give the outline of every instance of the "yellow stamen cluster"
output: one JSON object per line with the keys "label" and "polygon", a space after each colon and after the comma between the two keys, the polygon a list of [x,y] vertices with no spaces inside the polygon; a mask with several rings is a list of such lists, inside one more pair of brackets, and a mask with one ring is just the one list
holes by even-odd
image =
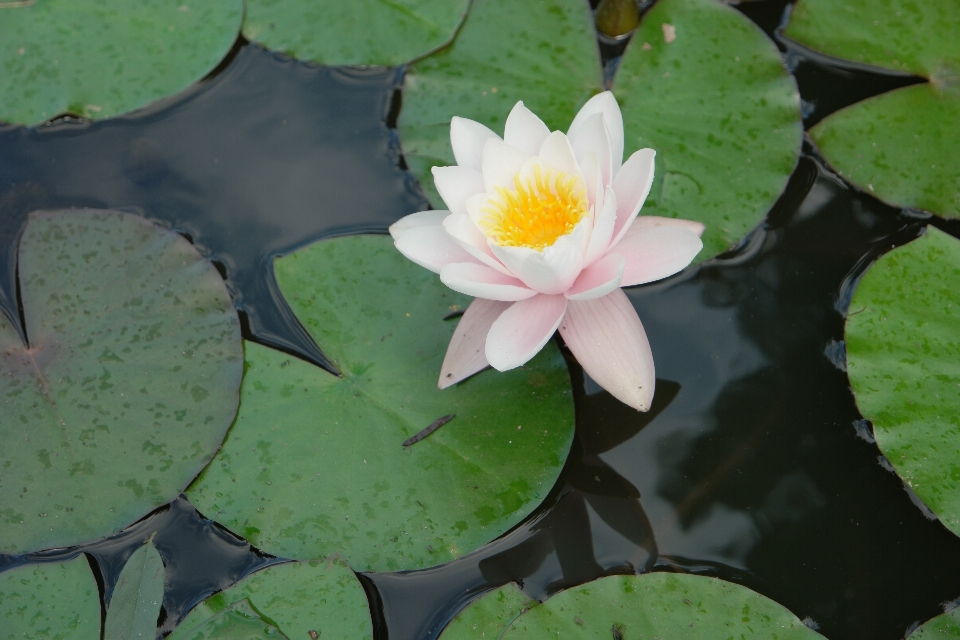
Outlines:
{"label": "yellow stamen cluster", "polygon": [[496,188],[496,197],[491,198],[482,210],[485,215],[480,222],[485,234],[500,246],[525,247],[540,251],[554,244],[558,238],[569,233],[590,212],[586,190],[580,177],[549,169],[542,169],[538,164],[533,171],[533,176],[522,181],[519,172],[514,178],[514,190],[501,187]]}

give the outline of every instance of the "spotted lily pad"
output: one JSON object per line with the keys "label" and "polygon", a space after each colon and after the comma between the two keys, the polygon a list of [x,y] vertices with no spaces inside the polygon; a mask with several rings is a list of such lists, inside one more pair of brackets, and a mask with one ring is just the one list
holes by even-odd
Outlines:
{"label": "spotted lily pad", "polygon": [[897,206],[917,208],[948,216],[960,216],[960,150],[955,141],[960,139],[960,50],[955,42],[960,29],[960,4],[953,2],[915,2],[911,0],[799,0],[784,34],[804,45],[842,59],[925,77],[929,83],[905,87],[853,105],[830,116],[811,129],[811,135],[829,161],[845,178]]}
{"label": "spotted lily pad", "polygon": [[518,2],[514,0],[473,0],[470,11],[452,45],[411,65],[405,79],[402,109],[397,119],[406,161],[435,205],[442,208],[442,201],[435,189],[430,169],[434,166],[455,164],[448,129],[453,115],[480,121],[501,134],[508,113],[519,99],[552,129],[567,129],[577,110],[592,94],[600,91],[602,80],[598,46],[589,5],[583,0],[549,0],[534,2]]}
{"label": "spotted lily pad", "polygon": [[929,620],[922,625],[908,637],[911,640],[953,640],[960,639],[960,608],[955,608]]}
{"label": "spotted lily pad", "polygon": [[372,623],[364,589],[354,574],[341,560],[290,563],[271,566],[256,573],[230,588],[205,600],[192,610],[167,639],[171,640],[242,639],[278,638],[303,639],[313,638],[369,640],[372,636]]}
{"label": "spotted lily pad", "polygon": [[[513,527],[546,496],[559,474],[573,439],[574,417],[570,381],[563,358],[552,343],[525,367],[505,373],[488,370],[442,392],[437,387],[440,366],[456,323],[443,317],[466,306],[470,299],[446,288],[435,275],[404,258],[385,236],[356,236],[321,241],[275,262],[278,284],[297,316],[343,374],[343,379],[284,354],[248,342],[240,411],[218,457],[186,492],[198,509],[270,553],[302,560],[341,553],[356,570],[405,570],[441,564],[483,545]],[[402,443],[442,417],[457,416],[427,438],[406,447]]]}
{"label": "spotted lily pad", "polygon": [[316,2],[312,0],[247,0],[243,31],[247,38],[300,59],[328,65],[379,65],[392,66],[408,62],[442,46],[450,40],[467,11],[469,0],[352,0],[348,2]]}
{"label": "spotted lily pad", "polygon": [[616,75],[613,89],[622,107],[625,130],[625,156],[644,146],[657,150],[656,183],[644,207],[644,213],[698,220],[706,224],[699,261],[724,251],[760,222],[783,190],[798,159],[803,135],[798,91],[794,80],[784,67],[775,44],[739,11],[714,0],[661,0],[647,13],[628,47]]}
{"label": "spotted lily pad", "polygon": [[877,444],[900,476],[949,529],[960,536],[960,392],[960,241],[930,226],[924,236],[881,257],[864,275],[854,294],[846,324],[846,345],[849,377],[861,414],[872,422]]}
{"label": "spotted lily pad", "polygon": [[104,640],[129,640],[133,638],[146,638],[155,637],[164,591],[164,564],[152,541],[148,541],[130,556],[123,568],[113,591],[104,626]]}
{"label": "spotted lily pad", "polygon": [[40,0],[36,2],[5,2],[0,8],[0,121],[33,125],[67,112],[93,119],[113,116],[139,107],[182,90],[211,71],[227,55],[239,31],[243,8],[242,0],[100,0],[94,3],[65,0]]}
{"label": "spotted lily pad", "polygon": [[161,230],[138,216],[112,211],[72,210],[31,214],[20,241],[18,275],[28,343],[27,347],[6,317],[0,316],[0,391],[3,413],[0,429],[0,553],[14,553],[72,545],[108,535],[176,497],[213,455],[235,415],[242,369],[242,345],[238,319],[220,275],[185,239],[173,232]]}
{"label": "spotted lily pad", "polygon": [[537,601],[525,596],[515,584],[511,583],[487,593],[467,605],[444,629],[440,636],[440,640],[496,640],[507,626],[508,626],[525,611],[539,604]]}
{"label": "spotted lily pad", "polygon": [[98,587],[85,556],[67,562],[24,566],[0,573],[0,637],[54,640],[73,640],[77,638],[98,638],[100,634],[100,601]]}

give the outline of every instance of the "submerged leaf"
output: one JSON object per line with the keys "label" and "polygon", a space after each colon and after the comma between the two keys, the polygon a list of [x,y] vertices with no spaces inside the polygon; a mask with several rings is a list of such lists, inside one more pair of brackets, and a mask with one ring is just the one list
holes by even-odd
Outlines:
{"label": "submerged leaf", "polygon": [[16,568],[0,573],[0,629],[4,638],[28,638],[36,640],[73,640],[79,638],[98,638],[100,630],[100,607],[98,587],[85,556],[81,555],[73,560],[61,563],[38,564]]}
{"label": "submerged leaf", "polygon": [[164,567],[163,562],[153,543],[149,540],[130,556],[123,568],[113,591],[106,617],[104,628],[104,640],[127,640],[155,637],[164,591]]}

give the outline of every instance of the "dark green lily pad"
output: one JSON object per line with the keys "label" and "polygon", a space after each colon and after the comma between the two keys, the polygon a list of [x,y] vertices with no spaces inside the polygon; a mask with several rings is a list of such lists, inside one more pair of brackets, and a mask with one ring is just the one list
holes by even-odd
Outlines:
{"label": "dark green lily pad", "polygon": [[348,2],[317,2],[310,0],[247,0],[243,32],[249,40],[259,42],[271,49],[282,51],[294,57],[328,65],[399,65],[424,55],[449,42],[467,11],[469,0],[352,0]]}
{"label": "dark green lily pad", "polygon": [[809,132],[829,162],[849,181],[897,206],[917,208],[952,217],[960,216],[960,150],[954,142],[960,138],[960,49],[955,45],[960,26],[960,4],[953,2],[915,2],[908,0],[799,0],[785,34],[801,44],[834,56],[927,78],[930,84],[910,86],[858,103],[829,116]]}
{"label": "dark green lily pad", "polygon": [[128,640],[134,638],[150,638],[156,635],[158,619],[164,595],[164,564],[152,541],[148,541],[130,556],[123,568],[113,591],[104,626],[104,640]]}
{"label": "dark green lily pad", "polygon": [[[356,570],[405,570],[441,564],[483,545],[514,526],[546,496],[559,474],[572,441],[574,417],[569,377],[562,356],[552,342],[525,367],[505,373],[489,370],[442,392],[436,387],[441,363],[456,322],[442,319],[453,310],[465,308],[470,299],[445,288],[436,275],[405,259],[385,236],[357,236],[320,241],[274,263],[279,286],[300,320],[341,371],[342,379],[282,353],[248,343],[240,412],[217,458],[186,492],[198,509],[270,553],[302,560],[341,553]],[[407,448],[401,443],[441,417],[451,414],[457,417],[425,439]]]}
{"label": "dark green lily pad", "polygon": [[710,577],[682,574],[653,573],[636,576],[611,576],[562,592],[518,617],[502,635],[503,640],[555,640],[559,638],[593,638],[605,640],[612,638],[664,638],[677,639],[762,638],[770,640],[823,639],[821,635],[805,626],[794,614],[775,602],[744,587]]}
{"label": "dark green lily pad", "polygon": [[79,544],[116,531],[177,496],[213,455],[236,412],[242,368],[242,347],[238,318],[217,270],[180,235],[159,229],[140,217],[114,211],[70,210],[32,214],[20,241],[18,274],[29,348],[4,316],[0,316],[0,397],[4,398],[0,435],[0,553],[14,553]]}
{"label": "dark green lily pad", "polygon": [[950,611],[944,613],[929,620],[922,625],[908,637],[911,640],[953,640],[960,639],[960,608],[955,608]]}
{"label": "dark green lily pad", "polygon": [[410,66],[404,84],[403,105],[398,121],[406,161],[434,204],[442,208],[442,202],[434,186],[431,167],[455,164],[450,141],[449,122],[454,115],[476,120],[502,134],[506,116],[519,99],[552,129],[566,130],[580,105],[600,89],[602,81],[598,46],[589,5],[582,0],[550,0],[534,2],[517,2],[513,0],[473,0],[470,11],[452,45]]}
{"label": "dark green lily pad", "polygon": [[960,241],[930,226],[924,236],[881,257],[863,276],[853,297],[846,324],[847,371],[861,414],[872,422],[877,444],[900,476],[949,529],[960,536],[960,401]]}
{"label": "dark green lily pad", "polygon": [[4,638],[24,638],[54,640],[73,640],[77,638],[98,638],[100,633],[100,601],[98,587],[85,556],[81,555],[76,559],[62,563],[25,566],[0,573],[0,627]]}
{"label": "dark green lily pad", "polygon": [[[621,104],[625,128],[625,157],[639,148],[650,147],[657,151],[656,183],[644,207],[644,214],[699,220],[705,224],[704,249],[696,260],[707,259],[729,248],[762,220],[783,190],[798,158],[803,135],[798,91],[794,80],[784,67],[775,44],[743,14],[715,0],[661,0],[646,14],[625,53],[612,88]],[[673,41],[667,42],[663,25],[672,26]]]}
{"label": "dark green lily pad", "polygon": [[485,594],[468,604],[444,629],[440,636],[440,640],[466,640],[497,639],[505,628],[510,625],[520,614],[540,603],[523,594],[515,584],[511,583]]}
{"label": "dark green lily pad", "polygon": [[9,2],[0,12],[0,121],[23,124],[36,124],[66,112],[93,119],[117,115],[143,106],[159,98],[181,91],[211,71],[229,52],[239,31],[243,9],[242,0],[142,0],[134,3],[123,0],[102,0],[92,3],[63,0],[42,0],[17,6]]}
{"label": "dark green lily pad", "polygon": [[230,638],[249,640],[264,638],[308,639],[313,638],[369,640],[372,636],[372,624],[365,592],[355,575],[341,560],[290,563],[272,566],[257,572],[234,586],[205,600],[192,610],[167,639],[172,640],[196,640]]}

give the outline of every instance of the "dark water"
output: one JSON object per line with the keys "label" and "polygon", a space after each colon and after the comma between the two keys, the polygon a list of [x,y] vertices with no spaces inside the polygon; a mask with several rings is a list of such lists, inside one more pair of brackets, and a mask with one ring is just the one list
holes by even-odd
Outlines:
{"label": "dark water", "polygon": [[[478,594],[514,579],[538,599],[603,575],[659,570],[695,572],[737,582],[774,599],[832,639],[895,640],[960,596],[960,539],[947,531],[889,469],[857,410],[844,371],[843,322],[856,279],[879,254],[918,235],[929,216],[888,207],[834,175],[809,143],[787,189],[767,218],[737,249],[662,283],[627,290],[648,332],[657,365],[658,391],[650,414],[639,414],[608,398],[569,358],[577,411],[577,436],[567,466],[547,501],[519,527],[474,553],[438,568],[409,573],[364,575],[379,640],[434,638],[460,607]],[[403,167],[393,123],[402,70],[343,70],[304,65],[240,42],[234,58],[215,77],[162,104],[124,118],[93,124],[65,120],[35,129],[0,127],[0,306],[17,316],[13,249],[26,212],[39,207],[91,206],[130,209],[188,234],[207,255],[218,261],[246,321],[245,336],[322,364],[326,362],[279,296],[269,267],[272,256],[329,235],[384,230],[390,222],[425,205],[419,190]],[[166,563],[167,581],[161,631],[169,631],[194,604],[273,560],[200,515],[182,498],[116,536],[79,548],[0,559],[0,570],[32,562],[55,561],[86,552],[107,600],[126,559],[149,529]],[[800,87],[808,127],[840,107],[919,79],[865,69],[813,54],[781,39],[783,54]],[[774,37],[788,3],[769,0],[739,6]],[[933,223],[959,236],[960,224]]]}

